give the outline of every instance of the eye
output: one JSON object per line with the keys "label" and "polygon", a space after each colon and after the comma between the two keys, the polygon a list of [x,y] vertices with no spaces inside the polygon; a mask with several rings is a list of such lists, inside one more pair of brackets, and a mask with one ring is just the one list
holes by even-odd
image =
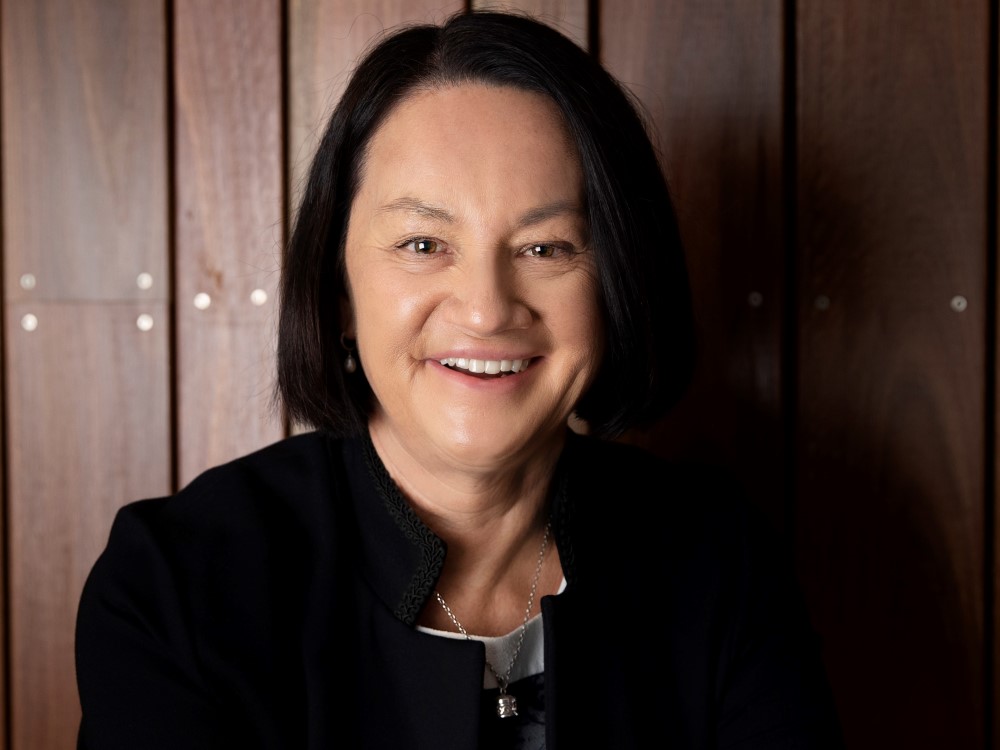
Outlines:
{"label": "eye", "polygon": [[549,258],[554,256],[560,252],[561,248],[554,245],[544,244],[536,244],[530,246],[525,249],[524,253],[530,257],[545,258]]}
{"label": "eye", "polygon": [[408,249],[417,254],[422,255],[430,255],[440,252],[441,246],[439,242],[435,240],[424,238],[416,238],[407,241],[398,246],[402,249]]}

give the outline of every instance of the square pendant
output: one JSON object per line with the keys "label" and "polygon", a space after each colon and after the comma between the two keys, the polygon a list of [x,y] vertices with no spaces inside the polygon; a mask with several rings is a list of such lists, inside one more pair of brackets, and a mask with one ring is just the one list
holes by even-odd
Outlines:
{"label": "square pendant", "polygon": [[508,718],[518,715],[516,700],[512,695],[506,694],[502,694],[498,697],[497,708],[497,714],[499,718]]}

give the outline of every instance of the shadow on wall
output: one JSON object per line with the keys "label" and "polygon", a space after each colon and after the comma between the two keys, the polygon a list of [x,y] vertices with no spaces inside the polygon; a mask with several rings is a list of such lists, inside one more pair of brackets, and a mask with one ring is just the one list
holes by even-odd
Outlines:
{"label": "shadow on wall", "polygon": [[947,503],[956,499],[929,494],[919,474],[940,462],[946,445],[939,454],[927,440],[943,440],[944,431],[927,430],[936,413],[935,404],[909,397],[902,382],[895,410],[900,420],[893,434],[879,442],[870,438],[878,434],[855,421],[834,422],[833,417],[802,440],[796,530],[797,564],[815,626],[823,637],[825,657],[850,748],[981,748],[983,740],[982,550],[977,509],[955,507],[953,516],[942,518]]}
{"label": "shadow on wall", "polygon": [[[702,357],[691,389],[675,410],[653,428],[624,437],[662,456],[722,464],[743,480],[751,500],[765,511],[789,545],[824,654],[851,750],[906,748],[982,748],[984,739],[983,562],[981,352],[978,338],[963,351],[950,311],[923,301],[939,296],[925,291],[941,281],[927,267],[900,293],[896,257],[905,238],[891,233],[910,207],[893,205],[874,211],[858,190],[847,193],[830,164],[818,175],[800,175],[798,299],[762,310],[745,305],[747,283],[771,284],[763,298],[784,297],[785,261],[758,244],[782,240],[784,228],[760,223],[762,216],[781,222],[781,191],[760,189],[763,155],[725,146],[735,122],[701,132],[696,155],[712,154],[716,163],[705,165],[728,183],[705,211],[679,193],[700,328]],[[808,296],[818,279],[838,295],[827,307]],[[795,359],[782,368],[783,331],[795,330]],[[785,447],[788,428],[795,430],[793,449]],[[796,315],[795,326],[787,326],[782,315]],[[787,404],[791,385],[799,403]]]}

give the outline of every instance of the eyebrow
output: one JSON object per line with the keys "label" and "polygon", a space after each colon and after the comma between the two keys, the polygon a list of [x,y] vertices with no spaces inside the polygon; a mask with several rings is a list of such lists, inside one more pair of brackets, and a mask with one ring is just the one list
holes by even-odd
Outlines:
{"label": "eyebrow", "polygon": [[447,223],[454,223],[454,216],[445,209],[432,205],[411,197],[400,197],[380,207],[378,213],[400,212],[413,213]]}
{"label": "eyebrow", "polygon": [[[455,216],[445,209],[411,197],[400,197],[380,207],[377,213],[403,212],[416,214],[449,224],[455,222]],[[518,229],[524,229],[554,217],[569,214],[583,215],[583,209],[577,201],[557,201],[552,203],[530,209],[519,218],[516,225]]]}

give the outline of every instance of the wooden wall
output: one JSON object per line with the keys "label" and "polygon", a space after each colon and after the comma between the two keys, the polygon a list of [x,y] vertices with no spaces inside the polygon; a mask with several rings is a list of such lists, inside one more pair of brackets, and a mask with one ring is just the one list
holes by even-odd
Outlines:
{"label": "wooden wall", "polygon": [[[690,265],[703,350],[694,387],[673,415],[653,430],[626,437],[657,452],[730,462],[785,537],[820,634],[850,748],[991,748],[998,705],[996,627],[1000,587],[995,531],[997,295],[997,2],[988,0],[740,0],[536,0],[520,3],[586,46],[634,91],[648,113],[679,208]],[[79,715],[73,668],[73,619],[83,579],[103,545],[115,510],[129,500],[170,492],[205,468],[280,438],[289,430],[270,403],[277,278],[288,219],[320,130],[357,54],[382,30],[407,21],[438,21],[466,5],[457,0],[0,0],[0,217],[2,256],[3,595],[0,735],[15,750],[72,748]]]}

